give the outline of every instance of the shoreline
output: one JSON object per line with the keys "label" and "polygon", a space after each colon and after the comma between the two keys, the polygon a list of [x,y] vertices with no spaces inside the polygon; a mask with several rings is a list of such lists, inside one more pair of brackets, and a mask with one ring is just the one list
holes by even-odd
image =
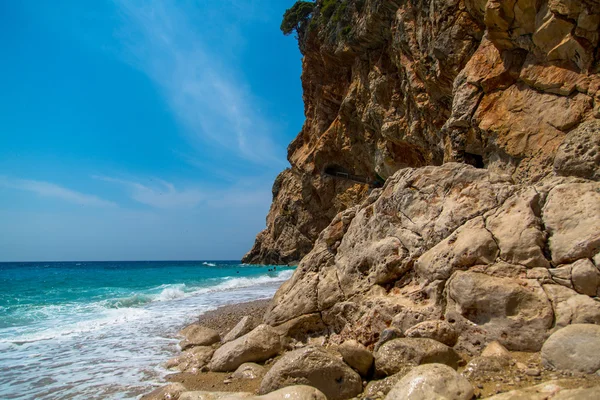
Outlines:
{"label": "shoreline", "polygon": [[[214,372],[208,371],[193,373],[168,370],[164,384],[152,391],[143,395],[140,399],[154,399],[153,394],[166,385],[173,383],[181,383],[189,390],[246,392],[256,393],[261,380],[242,379],[227,381],[232,372]],[[212,310],[207,311],[197,316],[194,322],[181,327],[180,331],[191,325],[198,324],[217,331],[222,338],[245,316],[252,316],[252,328],[259,325],[266,310],[272,302],[272,298],[262,299],[224,305]],[[163,360],[160,364],[164,366],[168,360]],[[179,356],[184,352],[180,351],[173,356]]]}

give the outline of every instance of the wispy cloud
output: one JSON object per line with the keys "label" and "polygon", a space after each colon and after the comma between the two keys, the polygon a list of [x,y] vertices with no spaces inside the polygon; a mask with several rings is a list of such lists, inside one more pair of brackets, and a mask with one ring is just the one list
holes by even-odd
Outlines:
{"label": "wispy cloud", "polygon": [[51,182],[12,178],[0,176],[0,186],[4,187],[32,192],[40,196],[54,198],[62,200],[79,205],[99,207],[115,207],[118,205],[111,201],[105,200],[96,196],[75,191]]}
{"label": "wispy cloud", "polygon": [[186,208],[192,208],[198,205],[205,197],[202,192],[196,189],[188,189],[178,190],[172,183],[156,178],[151,178],[152,185],[118,178],[103,176],[93,176],[94,179],[117,184],[124,186],[129,192],[130,196],[133,200],[143,204],[157,208],[165,209]]}
{"label": "wispy cloud", "polygon": [[252,95],[247,85],[227,60],[222,59],[212,48],[219,47],[219,52],[225,53],[229,44],[225,38],[230,27],[219,25],[219,33],[223,32],[218,45],[209,42],[215,39],[202,34],[197,27],[208,22],[201,14],[197,20],[191,21],[189,15],[195,14],[193,9],[185,9],[187,3],[154,1],[141,2],[126,0],[117,2],[125,21],[121,37],[125,45],[127,61],[148,75],[161,89],[167,102],[178,119],[195,138],[207,143],[220,146],[235,155],[255,163],[273,166],[283,163],[283,149],[279,149],[272,139],[272,129],[268,120],[258,113],[257,101]]}

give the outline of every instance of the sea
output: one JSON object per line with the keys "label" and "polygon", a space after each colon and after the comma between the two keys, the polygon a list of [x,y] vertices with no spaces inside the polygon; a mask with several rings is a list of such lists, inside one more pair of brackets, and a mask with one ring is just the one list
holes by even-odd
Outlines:
{"label": "sea", "polygon": [[162,384],[168,371],[162,365],[179,351],[177,332],[185,325],[194,321],[200,314],[227,304],[270,298],[281,284],[292,275],[294,267],[244,265],[237,261],[147,261],[141,262],[48,262],[0,263],[0,399],[134,399]]}

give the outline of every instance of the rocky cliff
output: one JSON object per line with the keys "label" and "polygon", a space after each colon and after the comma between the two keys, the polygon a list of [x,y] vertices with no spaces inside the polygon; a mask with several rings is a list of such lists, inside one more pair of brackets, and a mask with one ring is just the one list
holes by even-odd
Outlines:
{"label": "rocky cliff", "polygon": [[[317,3],[312,25],[300,39],[305,53],[303,78],[308,122],[290,148],[291,169],[278,178],[269,226],[255,246],[257,256],[284,238],[285,255],[297,242],[293,229],[302,234],[302,244],[293,256],[301,256],[313,237],[318,237],[312,250],[304,257],[293,277],[279,290],[264,322],[276,326],[308,319],[327,329],[333,342],[353,338],[368,346],[377,343],[383,330],[393,326],[403,334],[419,322],[444,320],[452,324],[459,337],[456,349],[477,355],[483,345],[495,339],[511,350],[538,351],[551,332],[570,323],[600,323],[600,164],[599,1],[542,0],[380,1],[334,3],[343,10],[328,20],[322,16],[325,3]],[[358,175],[386,178],[384,189],[371,189],[326,175],[332,163]],[[319,229],[331,217],[331,223],[319,233]]]}
{"label": "rocky cliff", "polygon": [[370,190],[369,184],[341,178],[343,174],[358,176],[368,183],[387,179],[400,169],[454,162],[471,164],[516,183],[534,183],[553,173],[553,164],[567,175],[598,178],[598,154],[591,149],[584,164],[573,166],[565,154],[556,156],[560,145],[570,139],[569,154],[579,152],[577,145],[594,139],[593,129],[578,129],[583,123],[600,117],[599,35],[600,3],[596,0],[389,0],[331,1],[317,1],[306,28],[299,33],[299,41],[304,55],[302,76],[306,121],[299,135],[289,146],[288,153],[291,168],[281,173],[273,186],[273,203],[267,219],[267,229],[259,234],[253,248],[243,260],[250,263],[295,263],[310,251],[319,234],[338,213],[365,200]]}

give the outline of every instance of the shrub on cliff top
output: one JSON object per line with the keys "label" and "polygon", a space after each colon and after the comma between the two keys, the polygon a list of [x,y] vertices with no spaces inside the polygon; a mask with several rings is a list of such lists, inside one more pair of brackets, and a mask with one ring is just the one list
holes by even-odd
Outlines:
{"label": "shrub on cliff top", "polygon": [[315,3],[307,1],[297,1],[293,6],[284,13],[282,22],[280,28],[285,35],[290,35],[294,30],[300,36],[301,36],[315,8]]}

